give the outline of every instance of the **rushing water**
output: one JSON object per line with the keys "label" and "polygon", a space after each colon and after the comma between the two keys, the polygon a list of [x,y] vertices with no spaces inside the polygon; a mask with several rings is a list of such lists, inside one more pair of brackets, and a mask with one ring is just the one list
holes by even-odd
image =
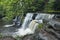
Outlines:
{"label": "rushing water", "polygon": [[[22,36],[29,34],[33,34],[35,31],[35,30],[38,26],[38,22],[40,22],[41,20],[40,21],[36,20],[32,20],[29,25],[28,28],[24,29],[25,28],[20,28],[18,31],[18,33],[17,31],[15,35]],[[41,23],[42,23],[43,22],[41,22]]]}
{"label": "rushing water", "polygon": [[37,20],[32,20],[29,25],[29,29],[34,33],[36,28],[38,28],[38,24],[39,22],[42,23],[40,19],[39,21]]}
{"label": "rushing water", "polygon": [[32,19],[33,14],[32,13],[28,13],[27,15],[26,13],[26,16],[22,25],[22,28],[26,28],[28,26]]}
{"label": "rushing water", "polygon": [[13,24],[5,25],[3,26],[6,27],[10,27],[16,25],[16,26],[20,26],[20,20],[21,22],[20,17],[21,16],[16,16],[14,20],[13,18]]}
{"label": "rushing water", "polygon": [[13,24],[17,25],[18,27],[20,24],[20,20],[21,22],[20,16],[16,16],[14,20],[13,18]]}
{"label": "rushing water", "polygon": [[[16,30],[16,28],[15,29],[13,27],[10,26],[17,25],[16,27],[19,26],[20,27],[20,24],[21,24],[20,20],[21,20],[19,16],[16,16],[15,19],[13,20],[13,24],[10,25],[6,25],[4,27],[7,27],[7,29],[6,30],[4,30],[5,32],[4,33],[7,33],[8,32],[8,35],[9,33],[12,33],[12,36],[17,36],[17,35],[21,37],[21,36],[24,36],[28,34],[34,34],[35,30],[37,29],[39,23],[40,24],[40,23],[43,23],[43,19],[52,19],[52,18],[54,15],[51,14],[43,14],[41,13],[41,14],[38,13],[38,14],[34,15],[33,13],[27,13],[26,16],[24,19],[23,23],[22,23],[21,28],[17,29],[17,31],[16,32],[14,32]],[[12,28],[14,31],[12,31]],[[9,29],[7,30],[7,29]],[[6,32],[6,31],[8,31]],[[10,30],[11,30],[11,31]],[[11,32],[12,31],[12,32]],[[13,32],[13,33],[12,33]]]}
{"label": "rushing water", "polygon": [[[29,30],[28,29],[26,30],[26,28],[28,28],[29,24],[32,21],[33,14],[32,13],[28,13],[28,14],[27,13],[23,23],[22,25],[21,28],[18,29],[18,32],[16,32],[16,34],[21,36],[21,35],[23,36],[26,35],[28,33],[28,31],[32,32]],[[28,30],[28,31],[27,31]]]}
{"label": "rushing water", "polygon": [[37,20],[44,19],[53,19],[51,18],[55,15],[51,14],[45,14],[41,13],[41,14],[38,13],[35,19]]}

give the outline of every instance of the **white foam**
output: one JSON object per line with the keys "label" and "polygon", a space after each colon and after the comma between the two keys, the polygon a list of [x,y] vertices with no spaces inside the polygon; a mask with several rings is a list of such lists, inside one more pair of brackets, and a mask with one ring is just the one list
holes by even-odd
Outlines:
{"label": "white foam", "polygon": [[10,27],[14,25],[15,24],[10,24],[12,25],[4,25],[4,27]]}

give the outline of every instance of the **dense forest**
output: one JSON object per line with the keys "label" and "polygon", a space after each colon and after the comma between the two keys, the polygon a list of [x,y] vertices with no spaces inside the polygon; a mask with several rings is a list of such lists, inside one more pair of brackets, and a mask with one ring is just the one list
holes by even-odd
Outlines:
{"label": "dense forest", "polygon": [[21,15],[25,13],[32,12],[30,13],[34,12],[32,13],[41,12],[60,12],[60,0],[0,0],[0,16],[3,17],[1,16],[5,17],[2,19],[7,20],[11,20],[14,16]]}
{"label": "dense forest", "polygon": [[[0,40],[60,40],[60,14],[57,13],[60,13],[60,0],[0,0]],[[54,14],[55,13],[57,14]]]}

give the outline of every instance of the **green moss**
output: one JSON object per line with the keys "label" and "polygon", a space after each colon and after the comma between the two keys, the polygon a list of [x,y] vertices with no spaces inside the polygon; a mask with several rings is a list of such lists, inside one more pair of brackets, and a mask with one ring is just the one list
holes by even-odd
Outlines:
{"label": "green moss", "polygon": [[3,37],[1,33],[0,34],[0,38],[2,38]]}
{"label": "green moss", "polygon": [[15,37],[16,40],[22,40],[22,37],[16,36],[18,37]]}
{"label": "green moss", "polygon": [[38,26],[41,30],[43,28],[43,24],[39,24]]}

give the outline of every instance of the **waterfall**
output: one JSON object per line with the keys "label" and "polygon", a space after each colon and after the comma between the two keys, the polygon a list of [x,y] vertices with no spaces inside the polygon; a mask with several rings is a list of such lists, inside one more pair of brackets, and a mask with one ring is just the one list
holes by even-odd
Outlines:
{"label": "waterfall", "polygon": [[21,20],[20,21],[20,16],[17,16],[17,19],[15,23],[17,24],[14,25],[20,26]]}
{"label": "waterfall", "polygon": [[32,20],[30,24],[29,25],[29,29],[34,32],[38,25],[37,21],[39,20]]}
{"label": "waterfall", "polygon": [[13,24],[15,25],[17,21],[17,17],[18,19],[17,15],[13,20]]}
{"label": "waterfall", "polygon": [[44,23],[41,21],[43,20],[32,20],[29,25],[29,29],[34,33],[37,28],[38,28],[38,24]]}
{"label": "waterfall", "polygon": [[8,25],[4,25],[4,27],[10,27],[14,25],[15,24],[12,24]]}
{"label": "waterfall", "polygon": [[33,34],[35,31],[37,27],[38,29],[38,22],[40,21],[42,24],[41,20],[37,21],[39,20],[32,20],[29,25],[28,28],[25,29],[21,28],[17,31],[19,32],[16,32],[14,36],[18,35],[19,36],[24,36],[28,34]]}
{"label": "waterfall", "polygon": [[16,16],[14,20],[13,18],[13,24],[5,25],[3,26],[6,27],[10,27],[15,25],[19,26],[20,24],[20,16]]}
{"label": "waterfall", "polygon": [[33,13],[27,13],[22,25],[21,28],[17,29],[19,30],[13,34],[20,36],[23,36],[29,33],[30,31],[31,33],[31,30],[27,28],[30,28],[28,27],[30,22],[32,21]]}
{"label": "waterfall", "polygon": [[22,29],[23,28],[29,27],[28,26],[32,19],[33,13],[27,13],[27,14],[22,25]]}
{"label": "waterfall", "polygon": [[38,13],[35,19],[37,20],[44,19],[52,19],[54,15],[55,14],[47,14],[39,13],[41,14]]}
{"label": "waterfall", "polygon": [[38,14],[37,15],[35,19],[37,20],[42,19],[42,15]]}
{"label": "waterfall", "polygon": [[33,20],[32,21],[33,15],[32,13],[27,13],[22,25],[21,28],[20,27],[16,33],[15,31],[15,35],[22,36],[24,36],[28,34],[33,34],[38,26],[38,24],[43,23],[43,19],[50,19],[54,16],[49,14],[44,14],[40,13],[42,14],[37,14],[36,18],[34,15],[35,19]]}

